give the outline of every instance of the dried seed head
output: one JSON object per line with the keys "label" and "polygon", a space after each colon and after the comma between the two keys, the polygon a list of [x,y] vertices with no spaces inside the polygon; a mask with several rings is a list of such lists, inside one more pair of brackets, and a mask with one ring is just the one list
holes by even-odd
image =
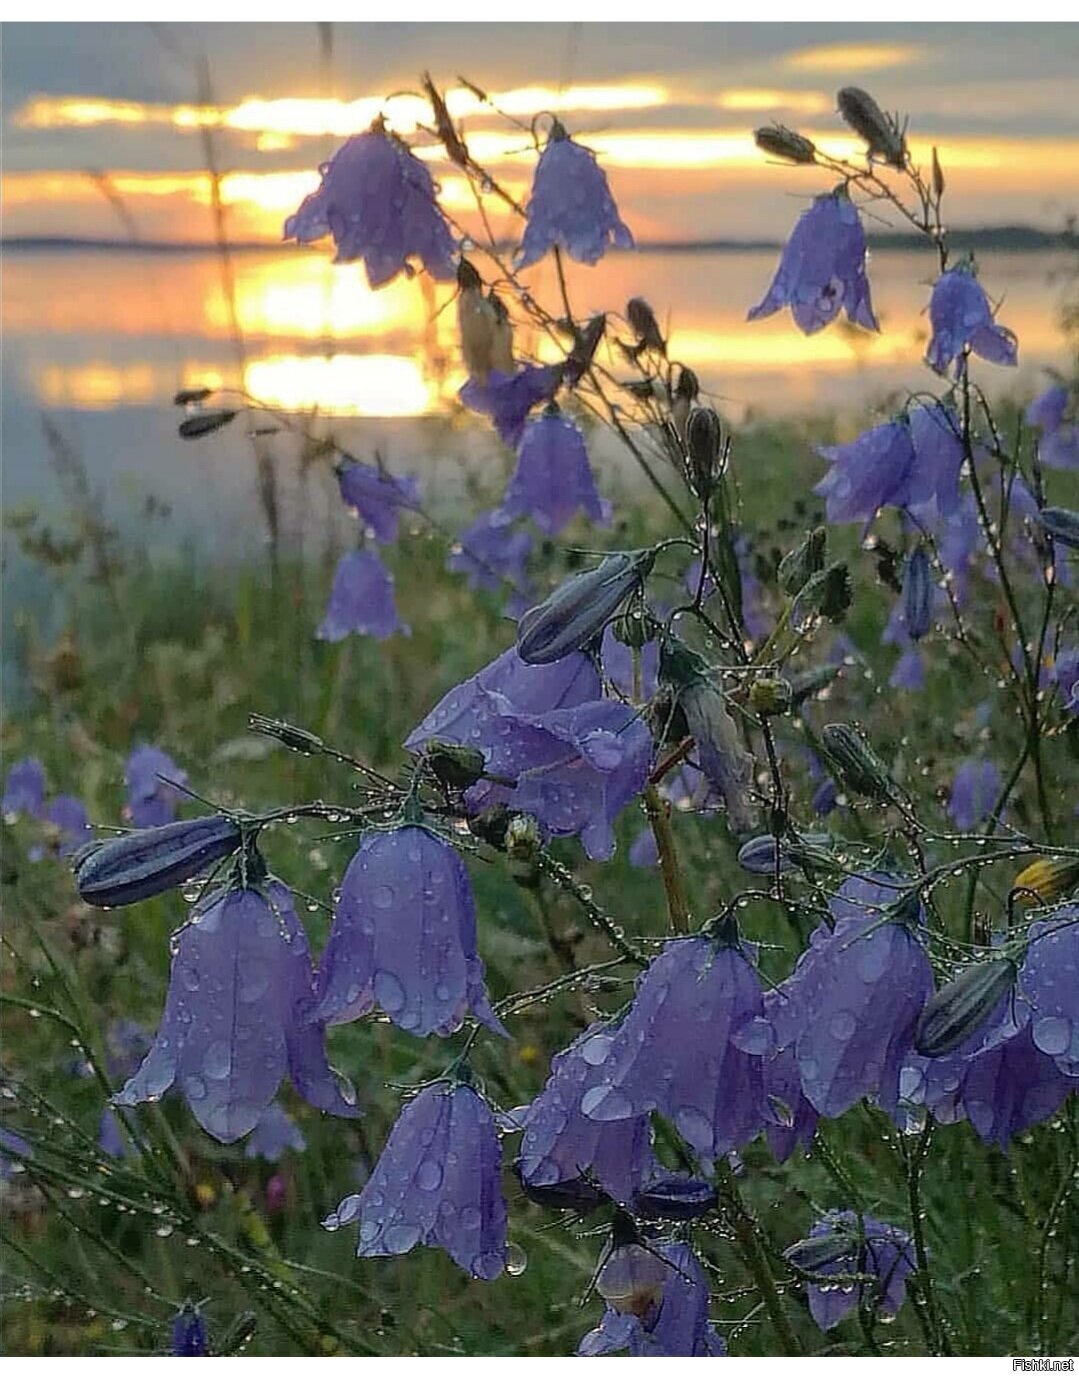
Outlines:
{"label": "dried seed head", "polygon": [[815,162],[816,147],[810,139],[782,125],[769,125],[756,130],[753,136],[757,145],[764,153],[798,164],[811,164]]}
{"label": "dried seed head", "polygon": [[894,116],[885,114],[869,93],[858,87],[845,87],[838,92],[837,99],[839,112],[848,125],[867,143],[870,157],[876,157],[890,166],[900,169],[905,165],[907,154],[904,134]]}

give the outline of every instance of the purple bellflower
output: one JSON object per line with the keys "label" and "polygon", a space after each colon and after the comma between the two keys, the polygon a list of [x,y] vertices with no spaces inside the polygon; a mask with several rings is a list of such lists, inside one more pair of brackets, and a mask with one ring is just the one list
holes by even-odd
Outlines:
{"label": "purple bellflower", "polygon": [[531,604],[532,594],[528,584],[527,567],[533,544],[533,537],[526,528],[512,529],[512,519],[499,510],[480,515],[461,535],[447,562],[448,569],[466,574],[470,588],[500,591],[510,582],[516,591],[511,598],[508,610],[511,616],[518,615]]}
{"label": "purple bellflower", "polygon": [[593,1024],[567,1048],[552,1059],[551,1074],[543,1090],[523,1112],[520,1122],[524,1129],[518,1165],[523,1182],[534,1187],[548,1187],[584,1177],[595,1181],[614,1201],[627,1206],[648,1177],[654,1165],[648,1116],[603,1121],[587,1117],[581,1110],[582,1099],[600,1082],[614,1033],[603,1024]]}
{"label": "purple bellflower", "polygon": [[[917,1266],[913,1244],[910,1236],[897,1227],[862,1214],[860,1229],[858,1216],[853,1211],[830,1211],[812,1227],[808,1240],[789,1249],[787,1255],[797,1261],[800,1249],[805,1251],[805,1270],[821,1278],[836,1274],[871,1274],[876,1280],[848,1285],[830,1285],[824,1281],[806,1286],[810,1312],[818,1327],[825,1332],[835,1327],[866,1298],[881,1316],[895,1317],[906,1299],[906,1278]],[[828,1260],[810,1262],[812,1240],[834,1240],[834,1250],[819,1247]]]}
{"label": "purple bellflower", "polygon": [[62,857],[71,856],[93,837],[84,804],[77,797],[70,795],[59,795],[48,804],[45,810],[45,821],[58,831],[57,854]]}
{"label": "purple bellflower", "polygon": [[1033,1042],[1039,1051],[1053,1059],[1061,1072],[1068,1077],[1079,1077],[1079,902],[1059,907],[1049,919],[1032,924],[1029,930],[1027,951],[1019,974],[1019,989],[1022,1002],[1017,1004],[1020,1022],[1029,1022]]}
{"label": "purple bellflower", "polygon": [[927,364],[942,375],[956,359],[958,374],[962,371],[964,350],[969,346],[970,350],[989,362],[1011,366],[1017,365],[1017,337],[1009,330],[995,323],[992,308],[983,288],[969,265],[961,265],[942,274],[934,284],[929,308],[932,336],[926,356]]}
{"label": "purple bellflower", "polygon": [[199,1307],[187,1300],[173,1320],[172,1333],[172,1356],[208,1356],[208,1339],[206,1323]]}
{"label": "purple bellflower", "polygon": [[406,1253],[419,1243],[444,1249],[457,1265],[474,1277],[491,1281],[501,1274],[505,1266],[507,1210],[501,1191],[501,1148],[495,1123],[489,1107],[469,1085],[439,1083],[426,1088],[404,1105],[373,1171],[360,1194],[346,1197],[323,1223],[331,1231],[359,1219],[358,1257],[393,1256]]}
{"label": "purple bellflower", "polygon": [[1064,710],[1071,714],[1079,714],[1079,645],[1056,655],[1049,676],[1051,681],[1056,687]]}
{"label": "purple bellflower", "polygon": [[337,264],[363,259],[370,287],[377,289],[394,279],[402,270],[409,276],[414,271],[408,260],[417,257],[434,279],[446,281],[455,277],[454,244],[449,228],[437,204],[435,185],[425,165],[415,157],[401,139],[389,135],[378,121],[367,133],[350,138],[320,170],[321,184],[285,222],[283,236],[305,244],[332,234],[335,243]]}
{"label": "purple bellflower", "polygon": [[377,1005],[400,1027],[418,1036],[450,1036],[470,1013],[492,1031],[507,1035],[490,1007],[484,985],[484,966],[477,953],[475,904],[467,871],[453,846],[425,828],[412,824],[365,834],[343,877],[330,936],[319,966],[317,986],[318,1001],[311,1018],[331,1025],[357,1020]]}
{"label": "purple bellflower", "polygon": [[[29,1143],[19,1134],[12,1130],[0,1127],[0,1180],[8,1180],[26,1171],[21,1158],[33,1159],[34,1153]],[[9,1153],[15,1153],[16,1157],[11,1157]]]}
{"label": "purple bellflower", "polygon": [[273,1099],[286,1070],[299,1093],[316,1107],[343,1117],[356,1117],[359,1111],[326,1060],[323,1027],[309,1020],[315,989],[309,946],[286,886],[271,878],[263,891],[228,887],[209,896],[174,938],[170,983],[164,1013],[152,1047],[140,1067],[115,1098],[116,1105],[129,1106],[159,1099],[175,1082],[203,1129],[221,1142],[230,1144],[250,1132]]}
{"label": "purple bellflower", "polygon": [[471,378],[459,388],[458,396],[463,405],[473,411],[490,417],[500,438],[510,448],[516,449],[521,442],[528,414],[535,405],[552,399],[561,384],[563,370],[557,365],[526,365],[511,376],[494,369],[490,370],[486,382]]}
{"label": "purple bellflower", "polygon": [[0,811],[5,819],[11,821],[21,815],[40,818],[43,812],[46,784],[44,768],[40,761],[35,758],[29,758],[17,762],[11,767],[7,775]]}
{"label": "purple bellflower", "polygon": [[297,1125],[280,1104],[275,1101],[264,1110],[246,1142],[244,1154],[247,1159],[261,1158],[276,1163],[288,1149],[299,1152],[306,1150],[306,1140]]}
{"label": "purple bellflower", "polygon": [[649,1244],[627,1243],[613,1249],[597,1277],[597,1288],[607,1304],[601,1324],[582,1338],[577,1356],[605,1356],[625,1350],[633,1357],[689,1357],[726,1355],[726,1345],[708,1321],[709,1288],[702,1267],[688,1244],[662,1241]]}
{"label": "purple bellflower", "polygon": [[612,507],[599,496],[590,465],[584,437],[579,428],[552,404],[542,414],[527,423],[518,449],[517,464],[500,508],[510,517],[529,516],[547,536],[558,536],[579,508],[590,521],[600,525],[609,525]]}
{"label": "purple bellflower", "polygon": [[409,635],[409,628],[399,620],[394,597],[394,578],[374,550],[360,549],[345,554],[338,564],[323,619],[316,633],[318,639],[337,642],[352,634],[371,635],[380,641],[398,633]]}
{"label": "purple bellflower", "polygon": [[960,831],[972,831],[989,817],[1000,791],[1002,783],[1000,772],[994,762],[967,759],[959,766],[952,783],[947,813]]}
{"label": "purple bellflower", "polygon": [[644,789],[653,751],[649,731],[631,707],[600,698],[600,679],[587,655],[575,651],[548,665],[526,665],[512,647],[474,676],[450,691],[409,736],[404,746],[414,752],[430,740],[444,740],[482,750],[489,773],[517,781],[513,786],[483,779],[466,793],[466,803],[477,812],[502,802],[515,811],[533,814],[544,833],[553,836],[580,835],[587,854],[594,859],[610,857],[614,850],[613,821],[623,808]]}
{"label": "purple bellflower", "polygon": [[1079,469],[1079,422],[1065,420],[1069,402],[1068,388],[1054,384],[1027,407],[1025,418],[1028,424],[1038,427],[1042,432],[1038,451],[1041,462],[1048,467],[1063,469]]}
{"label": "purple bellflower", "polygon": [[841,188],[816,198],[811,208],[802,214],[784,248],[776,275],[763,301],[748,312],[747,320],[755,320],[769,316],[788,304],[799,330],[810,336],[830,324],[844,307],[849,321],[871,331],[880,330],[873,312],[866,269],[866,239],[857,209],[847,193]]}
{"label": "purple bellflower", "polygon": [[527,224],[516,262],[518,270],[539,261],[549,249],[558,244],[575,261],[594,265],[612,245],[625,249],[634,247],[633,236],[620,218],[605,175],[592,152],[568,136],[563,126],[555,119],[535,172],[531,193],[526,208]]}
{"label": "purple bellflower", "polygon": [[375,540],[384,544],[395,542],[398,535],[400,510],[417,510],[421,501],[419,488],[416,479],[391,475],[379,467],[350,460],[340,464],[337,471],[339,489],[343,501],[366,526]]}
{"label": "purple bellflower", "polygon": [[129,757],[126,766],[127,802],[125,813],[137,829],[160,826],[173,821],[181,792],[164,781],[169,780],[181,785],[187,783],[187,774],[163,751],[156,747],[144,744],[135,748]]}
{"label": "purple bellflower", "polygon": [[[768,1049],[767,1033],[758,1026],[763,1009],[759,978],[739,944],[696,937],[672,940],[642,975],[631,1008],[606,1045],[598,1049],[603,1055],[594,1084],[581,1096],[580,1111],[600,1124],[642,1116],[655,1110],[667,1118],[703,1161],[710,1161],[752,1140],[768,1118],[763,1086],[762,1053]],[[701,1029],[707,1029],[707,1043],[699,1042]]]}

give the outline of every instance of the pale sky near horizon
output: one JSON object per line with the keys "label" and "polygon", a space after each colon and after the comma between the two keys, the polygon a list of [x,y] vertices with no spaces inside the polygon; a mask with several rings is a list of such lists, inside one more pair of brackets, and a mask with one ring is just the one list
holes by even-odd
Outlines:
{"label": "pale sky near horizon", "polygon": [[[274,241],[283,219],[317,179],[314,169],[348,133],[364,129],[386,95],[416,90],[424,69],[442,86],[456,87],[459,74],[498,96],[500,106],[525,120],[538,109],[556,107],[570,129],[597,150],[625,217],[641,239],[783,238],[804,198],[824,188],[819,174],[768,165],[751,143],[752,127],[774,119],[818,136],[844,138],[833,95],[840,85],[865,85],[886,109],[908,112],[915,155],[940,145],[955,225],[1022,223],[1057,229],[1079,206],[1079,24],[624,24],[559,22],[546,24],[5,24],[3,31],[3,234],[205,240],[211,233],[202,128],[211,127],[234,235]],[[528,192],[528,134],[494,117],[461,89],[456,97],[471,144],[514,191]],[[468,205],[468,191],[447,165],[433,161],[451,209]],[[386,110],[405,136],[415,133],[416,104],[401,95]],[[210,58],[212,93],[199,92],[200,52]]]}

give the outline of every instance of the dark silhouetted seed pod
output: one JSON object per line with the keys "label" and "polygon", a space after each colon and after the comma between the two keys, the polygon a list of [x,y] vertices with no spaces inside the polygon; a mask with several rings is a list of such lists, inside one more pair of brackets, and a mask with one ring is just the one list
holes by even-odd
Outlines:
{"label": "dark silhouetted seed pod", "polygon": [[816,149],[812,141],[804,136],[782,125],[769,125],[756,130],[754,134],[755,143],[764,153],[798,164],[812,164],[815,160]]}
{"label": "dark silhouetted seed pod", "polygon": [[911,639],[917,641],[926,635],[932,625],[932,599],[933,587],[929,559],[923,547],[919,545],[908,558],[904,572],[902,591],[903,616],[906,629]]}
{"label": "dark silhouetted seed pod", "polygon": [[796,595],[804,586],[810,577],[824,569],[827,541],[827,534],[824,527],[818,527],[806,535],[799,545],[783,557],[778,568],[777,575],[780,588],[789,595]]}
{"label": "dark silhouetted seed pod", "polygon": [[575,331],[574,343],[565,365],[564,379],[568,387],[573,387],[589,369],[606,327],[606,314],[597,314],[590,318],[585,326]]}
{"label": "dark silhouetted seed pod", "polygon": [[179,406],[187,406],[200,404],[212,395],[213,388],[205,387],[181,389],[174,394],[173,404]]}
{"label": "dark silhouetted seed pod", "polygon": [[835,723],[823,727],[821,741],[828,758],[838,773],[843,783],[857,793],[880,802],[892,802],[897,792],[897,787],[886,767],[862,735],[847,723]]}
{"label": "dark silhouetted seed pod", "polygon": [[1010,960],[997,959],[968,967],[956,978],[938,990],[926,1004],[915,1027],[914,1050],[925,1057],[942,1057],[961,1044],[978,1029],[1013,985],[1016,977],[1016,968]]}
{"label": "dark silhouetted seed pod", "polygon": [[140,830],[103,843],[93,843],[76,854],[72,865],[80,898],[96,907],[117,907],[133,904],[176,887],[237,850],[242,840],[241,828],[232,820],[219,814]]}
{"label": "dark silhouetted seed pod", "polygon": [[1039,512],[1038,520],[1044,531],[1055,541],[1072,549],[1079,549],[1079,513],[1060,507],[1045,507]]}
{"label": "dark silhouetted seed pod", "polygon": [[517,651],[522,660],[530,664],[551,663],[581,648],[597,637],[621,605],[639,586],[654,562],[654,552],[647,550],[610,555],[597,567],[571,577],[551,593],[548,598],[524,614],[518,625]]}
{"label": "dark silhouetted seed pod", "polygon": [[232,421],[237,413],[233,410],[198,411],[180,423],[178,431],[181,438],[190,439],[200,438],[221,429]]}
{"label": "dark silhouetted seed pod", "polygon": [[709,501],[716,485],[722,477],[724,448],[722,426],[718,414],[710,407],[699,407],[690,412],[686,425],[686,445],[688,456],[688,476],[694,491],[703,503]]}
{"label": "dark silhouetted seed pod", "polygon": [[633,298],[627,303],[626,316],[642,349],[665,353],[666,345],[651,307],[643,298]]}
{"label": "dark silhouetted seed pod", "polygon": [[883,112],[872,96],[861,88],[845,87],[838,92],[837,101],[839,112],[848,125],[867,143],[869,153],[899,170],[905,166],[907,150],[903,133],[894,119]]}
{"label": "dark silhouetted seed pod", "polygon": [[633,1199],[633,1213],[642,1218],[655,1220],[686,1221],[700,1218],[716,1208],[719,1194],[708,1182],[694,1178],[672,1177],[667,1179],[653,1182],[646,1188],[636,1193]]}

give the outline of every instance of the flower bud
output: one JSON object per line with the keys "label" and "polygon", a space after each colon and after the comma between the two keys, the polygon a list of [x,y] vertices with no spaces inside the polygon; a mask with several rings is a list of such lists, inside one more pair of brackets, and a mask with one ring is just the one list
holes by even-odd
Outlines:
{"label": "flower bud", "polygon": [[181,438],[190,439],[200,438],[221,429],[232,421],[237,413],[233,410],[216,410],[212,411],[197,411],[179,424],[178,431]]}
{"label": "flower bud", "polygon": [[693,490],[703,503],[709,501],[717,483],[722,476],[724,465],[724,448],[721,422],[716,412],[710,407],[699,407],[689,413],[686,429],[686,446],[688,454],[688,473]]}
{"label": "flower bud", "polygon": [[785,846],[772,835],[767,833],[752,838],[742,845],[737,854],[738,864],[749,873],[759,875],[774,875],[777,868],[777,851],[779,873],[787,873],[795,868],[795,864],[788,854]]}
{"label": "flower bud", "polygon": [[791,686],[785,679],[768,677],[755,680],[749,690],[748,699],[750,707],[756,712],[764,716],[781,715],[791,710],[793,696]]}
{"label": "flower bud", "polygon": [[955,1049],[978,1029],[1015,981],[1016,967],[1008,959],[996,959],[968,967],[956,978],[937,991],[926,1004],[915,1027],[914,1050],[925,1057],[940,1057]]}
{"label": "flower bud", "polygon": [[828,536],[824,527],[818,527],[806,535],[799,545],[783,557],[777,571],[778,582],[784,592],[792,596],[802,589],[810,577],[823,570]]}
{"label": "flower bud", "polygon": [[1070,549],[1079,549],[1079,513],[1062,507],[1045,507],[1038,513],[1038,521],[1044,531],[1054,540]]}
{"label": "flower bud", "polygon": [[440,783],[449,788],[460,790],[467,789],[483,777],[485,769],[485,756],[477,748],[436,740],[426,742],[425,760]]}
{"label": "flower bud", "polygon": [[835,768],[843,783],[857,793],[884,803],[892,802],[898,789],[886,767],[862,735],[847,723],[834,723],[823,727],[820,740],[829,760]]}
{"label": "flower bud", "polygon": [[787,1248],[784,1252],[784,1256],[789,1263],[799,1271],[811,1274],[817,1273],[823,1268],[841,1261],[849,1256],[851,1251],[851,1240],[841,1235],[831,1235],[800,1240]]}
{"label": "flower bud", "polygon": [[538,824],[535,818],[528,814],[515,814],[508,822],[505,837],[505,848],[510,858],[520,862],[532,862],[540,848],[541,840]]}
{"label": "flower bud", "polygon": [[606,329],[606,314],[598,314],[591,317],[584,327],[576,329],[574,333],[574,343],[565,365],[564,379],[567,386],[573,387],[589,369],[597,349]]}
{"label": "flower bud", "polygon": [[306,730],[280,720],[268,718],[259,714],[251,714],[248,723],[249,729],[269,736],[279,741],[291,750],[308,755],[319,754],[324,748],[324,743],[321,738]]}
{"label": "flower bud", "polygon": [[642,350],[653,350],[661,354],[665,353],[666,345],[651,307],[643,298],[633,298],[627,303],[626,316]]}
{"label": "flower bud", "polygon": [[200,404],[212,395],[213,389],[202,386],[198,387],[181,389],[174,394],[173,404],[179,406],[191,406]]}
{"label": "flower bud", "polygon": [[636,1193],[633,1199],[633,1213],[642,1218],[682,1222],[700,1218],[716,1208],[718,1199],[717,1190],[706,1181],[691,1177],[673,1176],[654,1181],[646,1188]]}
{"label": "flower bud", "polygon": [[930,629],[932,617],[932,577],[928,558],[923,546],[919,545],[908,558],[904,572],[902,589],[903,617],[907,633],[915,641],[921,639]]}
{"label": "flower bud", "polygon": [[811,697],[829,687],[838,676],[843,666],[837,664],[825,664],[805,671],[791,678],[792,699],[792,707],[797,707]]}
{"label": "flower bud", "polygon": [[816,149],[812,141],[806,137],[782,125],[769,125],[758,129],[753,133],[756,144],[764,153],[798,164],[812,164],[815,160]]}
{"label": "flower bud", "polygon": [[231,819],[218,814],[139,830],[107,842],[90,844],[74,855],[73,868],[78,892],[86,903],[99,907],[116,907],[132,904],[174,888],[239,849],[242,838],[240,827]]}
{"label": "flower bud", "polygon": [[932,184],[935,197],[939,203],[945,189],[945,180],[941,163],[938,154],[937,146],[932,147]]}
{"label": "flower bud", "polygon": [[858,87],[845,87],[838,92],[837,101],[839,112],[848,125],[867,143],[870,156],[876,156],[889,165],[899,169],[904,168],[907,152],[904,135],[894,118],[884,113],[870,94]]}
{"label": "flower bud", "polygon": [[625,600],[638,588],[654,562],[654,551],[646,550],[620,553],[606,557],[596,568],[573,576],[556,589],[542,602],[525,613],[518,625],[517,651],[521,659],[530,664],[551,663],[586,645],[597,636]]}
{"label": "flower bud", "polygon": [[822,616],[835,623],[842,622],[854,598],[847,564],[841,561],[836,561],[809,577],[796,597],[791,610],[791,623],[797,631],[802,629],[816,617]]}
{"label": "flower bud", "polygon": [[1015,877],[1012,887],[1013,891],[1029,891],[1028,895],[1019,894],[1020,898],[1032,903],[1029,893],[1042,902],[1051,902],[1069,893],[1079,882],[1079,860],[1066,857],[1049,858],[1040,858],[1024,869]]}

